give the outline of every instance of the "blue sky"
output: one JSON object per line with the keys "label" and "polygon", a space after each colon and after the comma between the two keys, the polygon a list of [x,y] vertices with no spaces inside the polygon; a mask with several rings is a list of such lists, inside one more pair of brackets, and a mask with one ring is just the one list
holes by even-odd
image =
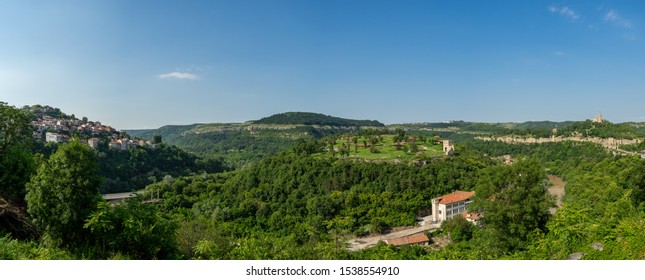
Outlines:
{"label": "blue sky", "polygon": [[645,121],[645,1],[291,1],[22,1],[0,1],[0,100],[15,106],[46,104],[120,128],[153,128],[168,124],[186,124],[202,122],[241,122],[288,111],[309,111],[356,119],[374,119],[389,123],[459,120],[495,122],[541,120],[588,120],[600,112],[612,122]]}

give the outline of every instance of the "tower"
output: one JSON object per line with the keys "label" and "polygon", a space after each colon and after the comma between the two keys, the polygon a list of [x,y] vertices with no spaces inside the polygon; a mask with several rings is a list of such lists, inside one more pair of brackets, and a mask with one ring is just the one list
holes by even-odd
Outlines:
{"label": "tower", "polygon": [[433,199],[432,200],[432,214],[433,220],[434,222],[438,222],[440,218],[439,214],[438,216],[439,205],[440,199],[435,199],[437,198]]}

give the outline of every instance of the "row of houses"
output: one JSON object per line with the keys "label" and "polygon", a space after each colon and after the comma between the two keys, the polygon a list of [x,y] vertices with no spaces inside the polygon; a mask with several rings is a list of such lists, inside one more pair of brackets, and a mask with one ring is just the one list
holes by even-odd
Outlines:
{"label": "row of houses", "polygon": [[33,137],[36,139],[43,140],[48,143],[61,143],[69,141],[71,135],[97,136],[87,139],[80,139],[85,143],[94,149],[97,149],[102,141],[108,141],[108,145],[109,149],[126,150],[132,148],[137,148],[143,146],[155,146],[151,141],[135,140],[121,137],[117,130],[98,121],[87,121],[85,117],[81,120],[75,118],[75,117],[60,119],[45,114],[49,112],[55,112],[57,109],[46,106],[33,109],[36,114],[36,119],[31,122],[34,128]]}
{"label": "row of houses", "polygon": [[[50,132],[47,132],[45,137],[45,141],[48,143],[52,142],[55,143],[59,143],[68,142],[70,138],[68,135]],[[98,148],[101,141],[99,138],[92,138],[85,140],[86,139],[81,139],[81,141],[85,143],[94,149]]]}
{"label": "row of houses", "polygon": [[[135,140],[124,138],[126,139],[119,139],[113,140],[108,143],[108,147],[111,149],[122,150],[126,150],[132,148],[138,148],[144,146],[155,147],[155,144],[148,140],[147,141],[141,140]],[[60,143],[69,141],[69,136],[64,134],[55,133],[47,132],[45,137],[45,141],[49,143],[49,142]],[[81,141],[85,143],[94,149],[98,148],[102,140],[98,138],[90,138],[86,140],[81,138]]]}
{"label": "row of houses", "polygon": [[124,138],[126,139],[119,139],[111,141],[108,145],[110,149],[125,150],[129,149],[130,148],[138,148],[144,146],[155,147],[155,144],[148,140],[147,141],[141,140],[135,140]]}
{"label": "row of houses", "polygon": [[98,135],[106,132],[112,134],[116,132],[116,130],[110,126],[103,125],[99,122],[83,122],[77,119],[57,119],[46,115],[38,118],[31,123],[35,131],[40,132],[45,132],[50,131],[84,134],[91,134]]}

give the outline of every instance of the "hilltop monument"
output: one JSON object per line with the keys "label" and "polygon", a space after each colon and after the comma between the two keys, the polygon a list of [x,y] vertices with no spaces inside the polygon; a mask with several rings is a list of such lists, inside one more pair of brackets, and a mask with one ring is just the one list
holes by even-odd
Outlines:
{"label": "hilltop monument", "polygon": [[602,117],[602,113],[599,112],[597,116],[591,121],[594,123],[602,123],[603,121]]}

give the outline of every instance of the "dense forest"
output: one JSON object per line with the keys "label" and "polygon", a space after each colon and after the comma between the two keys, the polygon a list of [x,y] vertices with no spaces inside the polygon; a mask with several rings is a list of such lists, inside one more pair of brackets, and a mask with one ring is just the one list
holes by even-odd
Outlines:
{"label": "dense forest", "polygon": [[[288,149],[293,145],[297,139],[320,139],[324,137],[347,132],[347,130],[341,129],[316,129],[309,126],[304,126],[281,130],[272,130],[270,129],[254,132],[244,129],[223,130],[192,132],[186,132],[179,134],[172,133],[168,134],[158,134],[163,137],[165,143],[175,146],[203,158],[215,160],[222,160],[227,167],[237,169],[243,168],[251,165],[266,157]],[[131,131],[133,136],[148,135],[151,133],[139,134]]]}
{"label": "dense forest", "polygon": [[[108,148],[107,143],[102,143],[96,150],[96,155],[99,168],[99,175],[104,178],[101,183],[100,189],[101,193],[125,192],[142,189],[147,185],[160,180],[167,175],[175,177],[195,174],[221,172],[230,169],[221,158],[213,157],[205,158],[182,150],[175,146],[162,143],[158,143],[153,147],[142,146],[135,149],[120,150]],[[37,154],[41,154],[45,158],[56,152],[60,145],[59,143],[45,143],[37,141],[32,144],[32,151]]]}
{"label": "dense forest", "polygon": [[256,121],[251,122],[255,124],[297,124],[310,125],[333,126],[342,126],[359,127],[366,126],[383,127],[386,125],[374,120],[356,120],[340,118],[317,113],[299,112],[286,112],[266,117]]}
{"label": "dense forest", "polygon": [[[155,146],[120,151],[100,147],[95,150],[73,137],[69,143],[43,145],[33,141],[29,112],[0,103],[0,259],[568,259],[643,259],[645,243],[645,161],[635,156],[614,156],[597,144],[577,142],[563,142],[539,144],[511,144],[470,140],[458,143],[454,154],[398,163],[353,159],[342,156],[319,156],[338,137],[334,135],[288,139],[272,136],[278,148],[242,168],[230,170],[222,161],[185,152],[157,137]],[[356,237],[377,235],[402,227],[414,227],[422,213],[429,213],[431,199],[457,190],[476,191],[468,210],[482,215],[481,220],[475,225],[458,216],[443,223],[438,230],[426,233],[432,241],[447,240],[443,245],[426,247],[417,245],[397,247],[380,242],[376,246],[358,251],[348,251],[348,241]],[[555,198],[548,193],[547,173],[557,175],[567,181],[563,204],[553,214],[548,210],[555,206]],[[357,130],[344,138],[374,137],[388,133],[404,139],[414,135],[432,136],[431,131],[389,130]],[[100,197],[101,191],[137,189],[145,186],[143,195],[113,205]],[[508,155],[514,159],[510,165],[499,159]]]}

